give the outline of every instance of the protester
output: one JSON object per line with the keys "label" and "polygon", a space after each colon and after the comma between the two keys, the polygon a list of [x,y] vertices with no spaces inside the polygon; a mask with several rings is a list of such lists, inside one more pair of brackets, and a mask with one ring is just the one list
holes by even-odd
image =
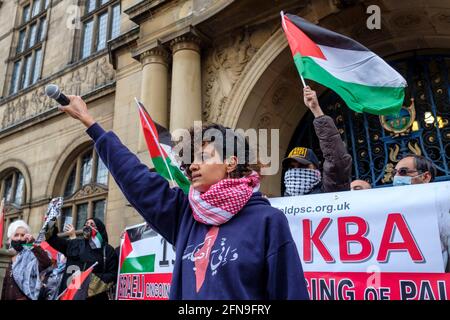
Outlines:
{"label": "protester", "polygon": [[1,300],[38,300],[41,285],[40,278],[40,272],[51,266],[51,261],[47,253],[40,246],[34,246],[30,249],[26,247],[33,245],[34,239],[30,232],[29,226],[22,220],[17,220],[10,224],[7,232],[8,242],[10,248],[9,250],[14,253],[11,263],[8,265],[3,283],[2,296]]}
{"label": "protester", "polygon": [[317,137],[318,135],[321,150],[325,160],[322,173],[319,169],[319,161],[313,150],[303,147],[295,147],[282,162],[283,169],[286,170],[284,176],[284,185],[285,187],[284,196],[294,196],[330,192],[346,191],[350,189],[352,164],[352,160],[331,117],[324,114],[319,104],[315,91],[308,86],[304,87],[304,103],[312,112],[315,118],[313,123]]}
{"label": "protester", "polygon": [[66,288],[68,279],[76,269],[84,271],[90,267],[96,262],[98,262],[93,271],[92,277],[89,286],[88,299],[108,299],[107,291],[117,279],[118,258],[112,246],[108,244],[108,237],[105,226],[102,221],[96,218],[86,220],[83,230],[83,239],[65,239],[58,236],[58,229],[54,223],[51,224],[46,234],[47,242],[54,248],[65,255],[67,259],[64,275],[62,279],[59,292],[63,292]]}
{"label": "protester", "polygon": [[364,180],[358,180],[360,179],[352,181],[350,187],[352,191],[361,190],[365,190],[370,189],[372,188],[371,184]]}
{"label": "protester", "polygon": [[[194,148],[188,153],[191,163],[182,163],[192,183],[188,197],[179,187],[171,189],[167,180],[152,172],[132,153],[124,146],[113,132],[105,132],[88,112],[86,104],[77,96],[70,96],[71,104],[60,109],[84,123],[88,128],[87,132],[95,142],[96,150],[128,200],[152,227],[177,249],[169,299],[309,299],[298,251],[290,231],[287,220],[282,212],[270,206],[269,201],[256,191],[259,186],[258,166],[249,165],[249,145],[245,139],[230,129],[217,125],[201,128],[201,136],[205,137],[206,130],[215,129],[231,140],[234,149],[224,153],[225,144],[212,139],[201,140],[200,146],[193,143]],[[245,149],[245,159],[238,159],[237,154]],[[191,141],[194,130],[190,130]]]}
{"label": "protester", "polygon": [[[408,154],[399,161],[393,171],[394,177],[393,182],[393,186],[398,186],[429,183],[433,182],[436,176],[436,169],[432,161],[422,156],[414,154]],[[450,272],[450,212],[441,212],[441,214],[438,218],[438,223],[441,245],[442,254],[444,262],[444,267],[446,272]]]}
{"label": "protester", "polygon": [[413,154],[410,154],[403,157],[397,164],[393,172],[394,176],[393,183],[394,186],[415,184],[428,183],[432,182],[436,175],[436,169],[433,164],[432,161],[422,156]]}
{"label": "protester", "polygon": [[57,299],[63,276],[66,269],[66,258],[61,252],[57,252],[55,259],[52,259],[52,265],[44,271],[42,276],[41,274],[42,281],[41,279],[42,285],[38,300],[53,300]]}

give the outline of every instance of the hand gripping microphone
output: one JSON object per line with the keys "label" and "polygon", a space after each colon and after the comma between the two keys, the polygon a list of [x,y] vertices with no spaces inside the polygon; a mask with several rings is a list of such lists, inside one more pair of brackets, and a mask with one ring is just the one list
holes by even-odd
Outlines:
{"label": "hand gripping microphone", "polygon": [[60,105],[65,106],[70,104],[70,100],[62,93],[57,85],[53,84],[50,84],[46,86],[45,91],[46,95],[51,98],[56,100]]}

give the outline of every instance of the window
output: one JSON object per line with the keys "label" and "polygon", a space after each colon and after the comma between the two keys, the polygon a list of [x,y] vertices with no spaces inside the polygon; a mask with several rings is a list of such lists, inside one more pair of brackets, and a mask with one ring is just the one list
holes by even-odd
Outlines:
{"label": "window", "polygon": [[0,202],[5,198],[4,208],[4,212],[5,212],[3,224],[4,228],[3,239],[0,239],[5,244],[7,237],[6,232],[10,224],[14,221],[18,219],[22,219],[23,207],[22,207],[26,201],[25,196],[25,190],[26,190],[24,177],[20,171],[16,169],[8,169],[0,174]]}
{"label": "window", "polygon": [[5,198],[5,204],[12,204],[19,208],[23,205],[25,198],[25,187],[24,176],[18,170],[14,170],[4,175],[0,182],[0,189],[1,199]]}
{"label": "window", "polygon": [[41,74],[42,64],[42,46],[47,30],[47,11],[50,1],[48,0],[30,0],[22,7],[20,23],[18,30],[15,54],[12,60],[12,73],[9,91],[10,94],[16,94],[19,90],[24,89],[37,82]]}
{"label": "window", "polygon": [[63,192],[65,198],[60,223],[61,231],[65,224],[73,224],[76,230],[81,230],[87,218],[97,217],[103,221],[105,216],[108,176],[108,172],[106,167],[98,156],[92,147],[77,156],[70,166],[66,176]]}
{"label": "window", "polygon": [[81,36],[81,44],[80,55],[81,59],[87,58],[94,53],[102,50],[106,48],[107,41],[118,36],[120,32],[120,1],[114,0],[88,0],[85,5],[84,14],[81,20],[83,26]]}

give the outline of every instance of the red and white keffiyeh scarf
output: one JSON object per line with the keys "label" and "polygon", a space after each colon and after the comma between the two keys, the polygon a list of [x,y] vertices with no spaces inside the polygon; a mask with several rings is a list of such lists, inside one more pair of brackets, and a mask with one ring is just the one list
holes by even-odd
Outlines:
{"label": "red and white keffiyeh scarf", "polygon": [[254,192],[258,191],[260,178],[258,173],[252,172],[249,176],[241,178],[230,178],[224,179],[213,185],[204,194],[197,191],[191,186],[189,194],[189,200],[194,219],[201,223],[214,226],[218,226],[225,223],[241,210],[248,201]]}

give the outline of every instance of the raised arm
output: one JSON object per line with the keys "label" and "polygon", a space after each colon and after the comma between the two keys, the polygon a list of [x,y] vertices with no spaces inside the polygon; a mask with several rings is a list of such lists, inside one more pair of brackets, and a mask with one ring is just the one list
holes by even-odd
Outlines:
{"label": "raised arm", "polygon": [[314,114],[315,118],[313,122],[316,134],[319,139],[320,147],[324,157],[324,161],[322,175],[323,192],[334,192],[350,190],[352,163],[352,159],[346,148],[336,127],[332,118],[324,114],[320,106],[315,92],[308,87],[304,88],[304,97],[305,103],[310,110]]}
{"label": "raised arm", "polygon": [[57,235],[58,233],[58,228],[54,225],[46,234],[46,240],[51,247],[65,255],[67,255],[67,249],[69,241],[65,239],[61,238]]}
{"label": "raised arm", "polygon": [[143,217],[152,227],[172,244],[175,244],[182,215],[186,212],[189,205],[187,197],[180,188],[175,188],[171,189],[167,181],[158,174],[150,172],[149,168],[140,162],[138,158],[125,146],[121,142],[117,136],[112,132],[105,132],[101,126],[97,124],[87,110],[87,106],[81,98],[77,96],[68,96],[71,101],[70,105],[65,107],[60,108],[74,118],[79,120],[88,128],[87,132],[94,141],[97,152],[127,199],[130,203]]}

